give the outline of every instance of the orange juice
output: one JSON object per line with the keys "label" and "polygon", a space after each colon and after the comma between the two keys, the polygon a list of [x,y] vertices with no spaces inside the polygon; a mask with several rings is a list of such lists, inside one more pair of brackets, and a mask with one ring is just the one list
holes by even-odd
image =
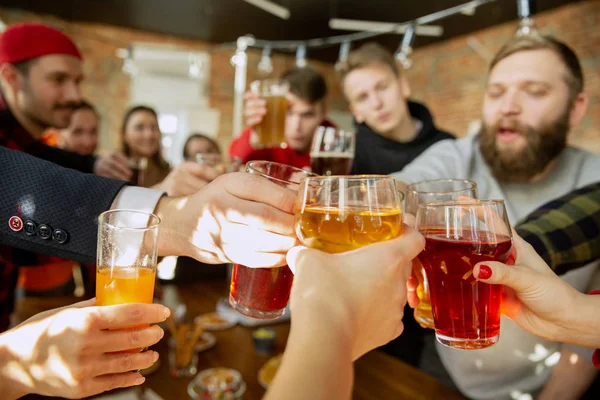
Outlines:
{"label": "orange juice", "polygon": [[[115,267],[113,268],[97,268],[96,281],[96,304],[100,306],[113,305],[132,303],[152,303],[155,280],[155,269],[143,267]],[[144,324],[124,327],[118,329],[126,329],[146,327],[150,325]],[[114,353],[136,353],[142,351],[142,347],[121,352]]]}
{"label": "orange juice", "polygon": [[123,267],[103,268],[101,267],[97,269],[96,282],[96,305],[112,305],[132,303],[152,303],[155,280],[155,269],[143,267]]}

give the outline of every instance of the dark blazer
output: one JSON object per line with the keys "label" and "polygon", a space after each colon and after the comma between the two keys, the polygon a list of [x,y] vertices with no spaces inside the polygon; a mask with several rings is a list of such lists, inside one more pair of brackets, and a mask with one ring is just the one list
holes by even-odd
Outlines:
{"label": "dark blazer", "polygon": [[97,240],[97,218],[100,213],[109,209],[116,195],[126,183],[119,181],[74,171],[20,152],[0,147],[0,244],[30,251],[79,261],[85,263],[95,263]]}

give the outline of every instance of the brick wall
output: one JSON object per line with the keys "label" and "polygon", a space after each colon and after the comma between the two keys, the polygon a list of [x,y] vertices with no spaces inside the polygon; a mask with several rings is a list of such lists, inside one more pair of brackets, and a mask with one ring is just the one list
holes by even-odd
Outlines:
{"label": "brick wall", "polygon": [[[130,76],[122,71],[123,60],[116,55],[118,48],[126,48],[135,42],[158,44],[193,50],[209,50],[210,44],[196,40],[187,40],[166,35],[157,34],[107,25],[66,21],[52,16],[36,14],[13,9],[0,9],[0,18],[8,25],[20,22],[43,22],[59,27],[77,42],[85,58],[84,67],[85,79],[82,87],[83,95],[96,106],[102,118],[101,133],[102,137],[101,149],[120,147],[120,128],[123,115],[128,106],[130,81]],[[219,140],[223,148],[227,148],[232,134],[234,69],[229,62],[234,50],[211,50],[211,78],[209,86],[209,107],[221,110],[219,135]],[[332,65],[320,62],[310,62],[313,66],[323,73],[332,94],[332,104],[345,107],[341,94],[336,83],[334,70]],[[281,55],[273,55],[274,77],[293,65],[295,61],[293,57]],[[260,52],[249,52],[248,82],[261,76],[256,67],[260,57]]]}
{"label": "brick wall", "polygon": [[[437,124],[459,136],[463,136],[471,122],[479,118],[488,61],[468,45],[474,41],[483,45],[491,55],[515,32],[517,23],[511,22],[419,49],[413,55],[413,67],[406,72],[411,84],[414,98],[427,104],[435,116]],[[130,77],[122,71],[122,60],[116,56],[116,49],[129,47],[134,41],[169,45],[196,50],[208,50],[208,43],[111,26],[67,21],[48,16],[7,9],[0,9],[0,18],[9,24],[24,21],[40,21],[60,26],[80,45],[86,59],[83,92],[98,108],[103,120],[102,131],[104,149],[120,145],[119,129],[123,113],[128,105]],[[590,0],[559,8],[536,16],[536,23],[545,31],[553,34],[570,44],[581,58],[585,73],[586,91],[590,96],[589,110],[580,127],[572,133],[572,143],[600,153],[600,28],[600,1]],[[231,50],[211,51],[211,79],[209,87],[210,107],[219,109],[221,113],[219,140],[224,147],[229,142],[232,132],[234,68],[230,64]],[[325,75],[330,91],[330,108],[343,111],[346,106],[337,84],[333,67],[330,63],[310,62]],[[294,65],[293,57],[277,55],[273,57],[274,75]],[[250,51],[249,59],[248,82],[260,76],[256,68],[260,55]]]}

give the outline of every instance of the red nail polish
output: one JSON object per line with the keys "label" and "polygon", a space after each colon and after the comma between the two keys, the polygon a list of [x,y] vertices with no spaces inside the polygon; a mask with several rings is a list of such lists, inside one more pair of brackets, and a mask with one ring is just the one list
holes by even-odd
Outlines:
{"label": "red nail polish", "polygon": [[486,265],[480,265],[480,269],[478,274],[478,278],[481,279],[489,279],[492,275],[492,271],[490,267]]}

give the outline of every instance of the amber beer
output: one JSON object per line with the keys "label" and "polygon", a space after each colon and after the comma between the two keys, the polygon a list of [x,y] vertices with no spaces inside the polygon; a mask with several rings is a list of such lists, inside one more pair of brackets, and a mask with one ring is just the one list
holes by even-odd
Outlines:
{"label": "amber beer", "polygon": [[317,153],[315,154],[311,154],[311,169],[315,174],[328,176],[333,175],[348,175],[352,169],[353,155],[345,153]]}
{"label": "amber beer", "polygon": [[402,228],[402,213],[400,209],[392,208],[373,211],[366,207],[330,208],[319,206],[307,206],[296,215],[297,235],[306,246],[330,253],[339,253],[348,251],[374,243],[395,238],[401,234]]}
{"label": "amber beer", "polygon": [[256,132],[259,136],[260,144],[265,147],[276,147],[285,145],[285,121],[287,110],[287,102],[286,97],[288,90],[288,85],[286,82],[274,80],[265,80],[261,81],[256,81],[251,84],[251,88],[254,93],[263,97],[266,102],[266,114],[261,121],[255,128]]}
{"label": "amber beer", "polygon": [[419,299],[419,304],[414,310],[414,319],[424,328],[429,328],[434,329],[432,308],[431,303],[429,287],[427,276],[424,272],[424,269],[421,263],[418,259],[413,259],[413,266],[412,270],[418,282],[418,286],[416,292]]}
{"label": "amber beer", "polygon": [[276,147],[285,143],[285,122],[287,103],[285,96],[266,96],[265,98],[267,105],[267,112],[260,124],[256,126],[256,130],[259,136],[261,145],[267,147]]}

